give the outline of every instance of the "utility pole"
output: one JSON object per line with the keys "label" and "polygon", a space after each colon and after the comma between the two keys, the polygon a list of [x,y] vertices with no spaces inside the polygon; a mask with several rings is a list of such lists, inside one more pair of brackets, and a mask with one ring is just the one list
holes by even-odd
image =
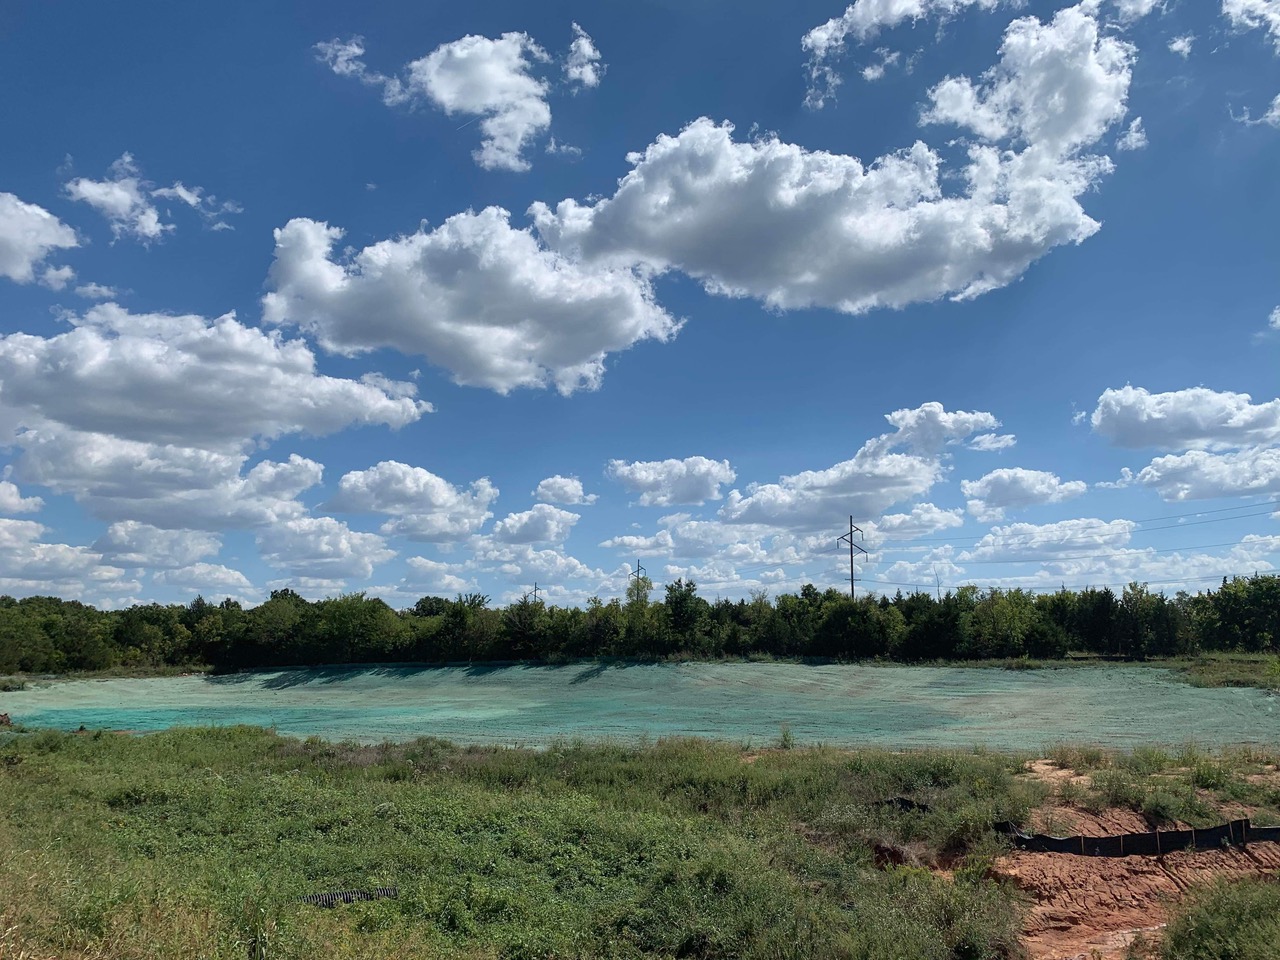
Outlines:
{"label": "utility pole", "polygon": [[838,543],[849,542],[850,588],[851,600],[855,598],[855,587],[856,581],[854,561],[855,557],[855,550],[859,551],[864,557],[869,556],[867,551],[855,541],[855,532],[859,540],[864,539],[863,531],[853,523],[854,517],[850,516],[849,521],[849,532],[838,539]]}

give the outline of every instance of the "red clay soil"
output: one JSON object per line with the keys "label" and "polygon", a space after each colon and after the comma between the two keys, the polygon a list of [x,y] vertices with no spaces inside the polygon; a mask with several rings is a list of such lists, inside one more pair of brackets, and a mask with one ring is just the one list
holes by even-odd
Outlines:
{"label": "red clay soil", "polygon": [[[1094,812],[1074,807],[1043,807],[1032,811],[1027,823],[1033,832],[1041,832],[1057,836],[1072,836],[1101,837],[1129,833],[1147,833],[1153,829],[1152,824],[1143,816],[1135,811],[1115,808]],[[1183,829],[1187,826],[1178,821],[1164,821],[1159,828],[1163,830]]]}
{"label": "red clay soil", "polygon": [[1032,900],[1025,926],[1025,942],[1033,960],[1121,960],[1134,936],[1141,932],[1149,939],[1158,937],[1170,907],[1190,889],[1220,877],[1235,878],[1280,874],[1280,843],[1254,843],[1243,849],[1174,853],[1159,857],[1099,858],[1017,851],[997,859],[994,874],[1011,881]]}

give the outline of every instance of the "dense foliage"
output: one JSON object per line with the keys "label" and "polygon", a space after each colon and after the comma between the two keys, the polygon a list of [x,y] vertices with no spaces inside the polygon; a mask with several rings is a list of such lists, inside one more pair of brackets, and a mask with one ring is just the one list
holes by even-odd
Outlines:
{"label": "dense foliage", "polygon": [[1149,954],[1161,960],[1268,960],[1275,958],[1280,940],[1280,885],[1271,879],[1229,883],[1221,882],[1197,893],[1175,911],[1159,949]]}
{"label": "dense foliage", "polygon": [[587,657],[698,658],[745,656],[916,661],[1060,657],[1071,651],[1137,659],[1227,651],[1270,654],[1280,650],[1280,576],[1226,579],[1216,591],[1167,597],[1134,583],[1118,594],[1107,588],[1036,595],[1026,591],[964,587],[939,597],[926,593],[851,599],[839,591],[805,586],[796,594],[708,602],[690,580],[668,584],[662,600],[651,600],[648,581],[635,582],[625,599],[591,599],[584,608],[551,606],[527,598],[496,610],[482,594],[422,598],[412,608],[397,612],[381,600],[357,593],[310,602],[289,589],[273,591],[269,600],[248,610],[230,599],[214,605],[199,597],[186,606],[149,604],[112,612],[50,597],[0,598],[0,674],[209,665],[220,669],[321,663],[558,660]]}
{"label": "dense foliage", "polygon": [[[1016,777],[1021,759],[999,755],[775,750],[747,757],[735,746],[694,741],[664,741],[649,747],[561,745],[542,751],[454,747],[434,739],[369,747],[293,740],[246,728],[171,731],[147,737],[0,732],[0,957],[95,957],[103,960],[381,958],[789,960],[1006,960],[1020,956],[1016,901],[985,875],[996,844],[992,821],[1022,817],[1040,794]],[[297,902],[310,893],[395,886],[398,897],[323,910]],[[910,796],[928,806],[904,809],[875,802],[886,796]],[[955,881],[929,873],[944,857]]]}

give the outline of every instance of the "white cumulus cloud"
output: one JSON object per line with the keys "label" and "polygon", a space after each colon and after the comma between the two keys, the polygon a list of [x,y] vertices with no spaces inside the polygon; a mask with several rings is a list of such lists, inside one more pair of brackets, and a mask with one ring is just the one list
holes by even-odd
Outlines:
{"label": "white cumulus cloud", "polygon": [[961,481],[961,492],[967,499],[967,509],[980,522],[993,522],[1003,520],[1007,509],[1061,502],[1083,494],[1089,486],[1082,481],[1062,481],[1057,475],[1050,472],[1017,468],[1003,468],[991,472],[975,481]]}
{"label": "white cumulus cloud", "polygon": [[153,575],[154,583],[200,592],[213,592],[217,594],[232,593],[244,594],[253,590],[253,585],[243,573],[223,565],[204,562],[198,562],[188,566],[163,570]]}
{"label": "white cumulus cloud", "polygon": [[579,84],[584,87],[593,88],[599,86],[606,69],[601,56],[592,39],[575,21],[571,26],[575,36],[563,65],[565,77],[570,83]]}
{"label": "white cumulus cloud", "polygon": [[[551,85],[535,74],[535,66],[551,62],[547,52],[525,33],[508,32],[495,39],[472,34],[442,45],[406,66],[403,78],[384,75],[368,68],[361,59],[365,51],[362,37],[316,44],[317,55],[338,75],[352,77],[380,89],[387,106],[425,100],[451,116],[461,114],[480,118],[481,146],[472,156],[484,169],[528,170],[529,164],[522,154],[526,146],[550,127],[551,111],[546,98]],[[589,71],[595,64],[585,60],[580,70]],[[571,59],[579,48],[571,48]]]}
{"label": "white cumulus cloud", "polygon": [[23,451],[16,464],[19,478],[74,497],[93,515],[108,521],[132,520],[167,529],[218,530],[257,526],[305,514],[305,507],[295,498],[321,481],[323,465],[294,454],[285,461],[261,461],[245,471],[247,455],[128,440],[103,434],[60,429],[24,431],[17,441]]}
{"label": "white cumulus cloud", "polygon": [[38,593],[78,598],[90,602],[101,602],[108,594],[117,595],[138,592],[142,586],[136,581],[125,579],[125,569],[103,562],[102,554],[85,547],[44,541],[47,527],[33,521],[0,519],[0,593],[20,596]]}
{"label": "white cumulus cloud", "polygon": [[545,503],[538,503],[526,511],[511,514],[494,524],[491,536],[495,542],[517,544],[549,543],[560,544],[567,538],[573,526],[582,517],[576,514]]}
{"label": "white cumulus cloud", "polygon": [[154,185],[142,180],[137,166],[131,154],[126,152],[110,166],[107,179],[97,180],[82,177],[69,181],[65,186],[68,196],[75,200],[85,202],[108,219],[115,237],[131,236],[144,242],[156,240],[175,229],[173,224],[163,222],[151,196]]}
{"label": "white cumulus cloud", "polygon": [[119,296],[118,292],[112,287],[94,282],[78,285],[74,291],[76,295],[86,299],[97,300],[114,300]]}
{"label": "white cumulus cloud", "polygon": [[983,452],[996,452],[1011,448],[1016,445],[1016,436],[1011,434],[999,434],[989,433],[974,437],[968,444],[968,448]]}
{"label": "white cumulus cloud", "polygon": [[37,496],[23,497],[18,487],[9,480],[0,481],[0,514],[10,515],[21,513],[36,513],[45,505],[43,499]]}
{"label": "white cumulus cloud", "polygon": [[199,530],[163,529],[131,520],[112,523],[92,547],[113,563],[128,567],[167,568],[191,567],[206,558],[217,554],[221,547],[221,540],[216,536]]}
{"label": "white cumulus cloud", "polygon": [[1201,449],[1156,458],[1135,476],[1138,483],[1155,489],[1165,500],[1176,501],[1260,495],[1274,495],[1280,493],[1280,447],[1250,447],[1229,453],[1215,453]]}
{"label": "white cumulus cloud", "polygon": [[580,478],[555,475],[539,482],[532,495],[536,500],[547,503],[556,503],[566,505],[590,505],[599,498],[596,494],[585,494]]}
{"label": "white cumulus cloud", "polygon": [[293,324],[315,335],[326,349],[352,354],[384,347],[421,355],[450,372],[457,383],[487,387],[505,393],[515,388],[554,385],[562,394],[600,386],[607,355],[646,339],[669,340],[680,325],[654,302],[651,284],[626,266],[584,265],[541,247],[530,231],[512,228],[507,211],[492,207],[451,217],[437,228],[367,246],[345,263],[335,262],[330,253],[342,231],[312,220],[295,219],[276,232],[276,247],[263,314],[269,324]]}
{"label": "white cumulus cloud", "polygon": [[999,63],[976,83],[967,78],[948,78],[933,89],[923,122],[956,124],[978,134],[963,171],[947,171],[941,156],[922,142],[867,164],[853,157],[805,149],[770,137],[736,143],[732,126],[698,118],[676,136],[664,136],[628,159],[633,165],[612,196],[587,205],[567,198],[554,208],[536,202],[529,211],[550,246],[597,263],[683,271],[717,294],[755,297],[776,308],[828,307],[853,314],[945,297],[971,298],[1014,281],[1036,260],[1058,245],[1082,242],[1100,227],[1081,207],[1078,199],[1112,169],[1108,158],[1085,153],[1124,115],[1134,48],[1101,30],[1098,21],[1080,6],[1059,11],[1048,24],[1030,17],[1014,21],[1006,32]]}
{"label": "white cumulus cloud", "polygon": [[75,231],[39,205],[24,202],[12,193],[0,192],[0,275],[19,283],[30,283],[37,279],[37,268],[43,266],[46,258],[55,251],[80,246]]}
{"label": "white cumulus cloud", "polygon": [[401,427],[420,418],[431,406],[412,399],[413,385],[402,385],[397,396],[375,385],[317,374],[314,355],[302,340],[288,340],[239,323],[232,313],[211,321],[194,315],[132,314],[114,304],[101,304],[72,319],[72,330],[50,337],[16,333],[0,337],[0,404],[0,426],[48,429],[52,425],[150,443],[180,445],[213,450],[238,449],[252,438],[275,438],[288,433],[328,434],[359,423]]}
{"label": "white cumulus cloud", "polygon": [[1125,24],[1132,23],[1146,16],[1158,7],[1163,7],[1163,0],[1114,0],[1117,15],[1120,21]]}
{"label": "white cumulus cloud", "polygon": [[349,472],[340,479],[338,491],[327,507],[335,511],[383,513],[393,517],[381,528],[384,535],[401,535],[420,542],[450,542],[462,540],[477,532],[492,515],[490,507],[500,491],[485,477],[471,483],[469,490],[463,490],[425,469],[394,461],[384,461],[366,470]]}
{"label": "white cumulus cloud", "polygon": [[390,560],[396,555],[378,534],[353,531],[346,524],[331,517],[312,517],[308,516],[282,521],[263,528],[256,537],[260,552],[265,561],[295,577],[334,581],[369,578],[375,566]]}
{"label": "white cumulus cloud", "polygon": [[1124,151],[1134,151],[1142,149],[1148,145],[1148,141],[1141,117],[1135,117],[1126,131],[1117,141],[1117,149]]}
{"label": "white cumulus cloud", "polygon": [[474,591],[476,587],[475,579],[470,576],[465,566],[415,556],[407,558],[406,563],[409,569],[409,575],[405,578],[404,587],[409,589],[407,595],[416,597],[424,592],[432,594],[464,593]]}
{"label": "white cumulus cloud", "polygon": [[877,518],[892,505],[909,501],[925,493],[945,475],[941,454],[948,444],[963,441],[976,432],[992,430],[1001,424],[992,414],[984,412],[946,411],[940,403],[932,402],[917,408],[895,411],[885,417],[897,429],[865,442],[852,458],[823,470],[811,470],[780,478],[777,483],[751,484],[744,491],[732,490],[718,515],[726,522],[760,524],[797,533],[830,529],[833,522],[850,513],[860,518]]}
{"label": "white cumulus cloud", "polygon": [[220,202],[201,187],[188,187],[179,181],[168,187],[159,187],[142,177],[139,167],[131,153],[126,152],[109,167],[107,176],[101,180],[79,177],[65,183],[65,191],[70,198],[87,203],[107,219],[116,238],[131,237],[145,243],[157,240],[176,229],[174,224],[165,221],[155,203],[155,198],[176,200],[198,212],[213,230],[233,229],[222,218],[224,214],[241,212],[241,207],[235,202]]}
{"label": "white cumulus cloud", "polygon": [[1185,59],[1189,58],[1196,38],[1191,34],[1187,34],[1175,38],[1169,42],[1168,47],[1169,50]]}
{"label": "white cumulus cloud", "polygon": [[1256,405],[1249,394],[1217,391],[1202,387],[1153,394],[1145,389],[1127,385],[1121,389],[1109,388],[1101,395],[1091,418],[1093,429],[1116,445],[1129,448],[1153,448],[1169,450],[1219,449],[1280,442],[1280,398]]}
{"label": "white cumulus cloud", "polygon": [[628,492],[640,494],[637,502],[643,506],[669,506],[681,504],[701,504],[708,500],[721,499],[720,487],[737,478],[728,460],[715,461],[701,455],[688,458],[630,462],[616,459],[608,462],[605,475],[620,483]]}

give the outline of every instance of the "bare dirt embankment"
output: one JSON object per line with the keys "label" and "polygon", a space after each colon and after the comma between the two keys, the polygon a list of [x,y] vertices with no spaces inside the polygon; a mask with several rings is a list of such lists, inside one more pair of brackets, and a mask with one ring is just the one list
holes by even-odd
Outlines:
{"label": "bare dirt embankment", "polygon": [[[1032,960],[1121,960],[1136,937],[1157,941],[1171,909],[1189,890],[1216,880],[1280,875],[1280,843],[1251,843],[1247,847],[1211,851],[1170,853],[1160,857],[1095,858],[1066,854],[1014,851],[997,859],[992,872],[1015,885],[1031,900],[1023,933]],[[1041,830],[1051,824],[1065,834],[1099,836],[1151,830],[1145,817],[1129,809],[1107,809],[1094,812],[1072,806],[1046,805],[1032,815],[1032,825]],[[1027,775],[1054,785],[1066,780],[1088,787],[1089,777],[1039,761],[1028,765]],[[1169,823],[1162,825],[1174,830],[1182,824]]]}
{"label": "bare dirt embankment", "polygon": [[1135,935],[1142,932],[1149,938],[1157,938],[1170,909],[1189,889],[1222,877],[1239,878],[1280,874],[1280,843],[1256,843],[1244,849],[1170,854],[1160,857],[1093,858],[1061,854],[1014,852],[997,860],[995,874],[1013,882],[1033,900],[1024,929],[1028,948],[1034,960],[1093,960],[1095,953],[1106,960],[1122,958]]}

